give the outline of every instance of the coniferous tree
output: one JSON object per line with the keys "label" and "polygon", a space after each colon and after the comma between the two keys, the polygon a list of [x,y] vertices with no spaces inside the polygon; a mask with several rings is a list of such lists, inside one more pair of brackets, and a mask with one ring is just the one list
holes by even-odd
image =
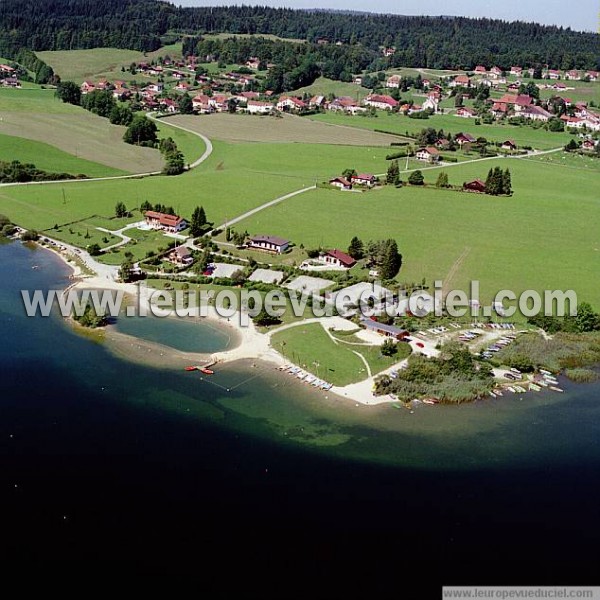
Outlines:
{"label": "coniferous tree", "polygon": [[360,260],[364,255],[364,247],[363,242],[356,236],[352,238],[348,250],[349,257],[350,256],[356,260]]}
{"label": "coniferous tree", "polygon": [[398,251],[398,247],[396,241],[392,239],[388,239],[385,243],[382,260],[380,266],[380,275],[382,279],[393,279],[398,273],[401,267],[402,261],[402,257]]}
{"label": "coniferous tree", "polygon": [[386,179],[386,183],[392,185],[398,185],[400,181],[400,174],[399,165],[397,160],[393,160],[390,164],[387,171]]}

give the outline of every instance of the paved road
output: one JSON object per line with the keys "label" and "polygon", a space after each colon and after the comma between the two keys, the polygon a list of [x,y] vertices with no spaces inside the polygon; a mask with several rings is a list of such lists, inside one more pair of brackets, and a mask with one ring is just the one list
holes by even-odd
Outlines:
{"label": "paved road", "polygon": [[227,221],[218,227],[218,229],[223,229],[239,222],[263,210],[271,207],[283,201],[306,192],[316,189],[316,184],[290,193],[279,197],[264,204]]}

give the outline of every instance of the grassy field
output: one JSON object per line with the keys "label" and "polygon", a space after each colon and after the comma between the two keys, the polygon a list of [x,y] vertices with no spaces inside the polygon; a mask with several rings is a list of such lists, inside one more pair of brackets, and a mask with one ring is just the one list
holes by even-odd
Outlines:
{"label": "grassy field", "polygon": [[[292,362],[320,378],[335,385],[342,386],[361,381],[367,378],[368,374],[364,362],[354,352],[360,353],[367,361],[374,375],[398,362],[408,354],[405,352],[392,358],[381,356],[378,346],[354,346],[342,343],[335,344],[320,324],[314,323],[306,325],[301,325],[273,335],[272,340],[272,346]],[[400,347],[403,351],[407,349]]]}
{"label": "grassy field", "polygon": [[[92,215],[113,216],[116,200],[122,200],[130,209],[140,205],[144,200],[172,204],[177,212],[189,218],[196,205],[203,205],[210,220],[220,223],[287,193],[314,184],[315,180],[326,178],[339,173],[350,166],[358,170],[371,171],[381,168],[385,162],[386,149],[298,144],[231,144],[215,141],[213,155],[197,169],[178,177],[153,177],[141,179],[70,183],[64,187],[67,201],[63,204],[62,186],[39,186],[24,188],[6,188],[0,192],[0,203],[15,222],[27,227],[43,229],[59,224],[88,218]],[[329,157],[327,161],[322,160],[324,155]]]}
{"label": "grassy field", "polygon": [[314,121],[292,115],[285,115],[281,118],[265,116],[220,113],[218,114],[198,116],[180,115],[168,118],[165,122],[172,122],[207,135],[211,139],[216,139],[234,142],[292,142],[314,144],[333,144],[367,146],[390,146],[391,143],[400,141],[398,137],[363,130],[353,127],[342,127]]}
{"label": "grassy field", "polygon": [[15,136],[46,143],[74,156],[125,172],[147,172],[161,169],[163,165],[162,157],[157,150],[125,144],[122,139],[125,128],[121,126],[111,125],[108,120],[97,116],[79,107],[63,103],[54,97],[54,91],[39,89],[0,89],[0,134]]}
{"label": "grassy field", "polygon": [[312,85],[298,89],[292,92],[293,95],[301,96],[306,93],[312,95],[321,95],[326,96],[333,94],[338,97],[343,96],[347,96],[359,101],[366,97],[371,91],[359,85],[332,80],[324,77],[319,77]]}
{"label": "grassy field", "polygon": [[159,57],[168,55],[172,57],[181,56],[181,44],[179,43],[161,48],[155,52],[143,53],[137,51],[111,48],[100,48],[81,50],[36,52],[37,56],[49,65],[64,80],[72,80],[79,83],[86,79],[96,80],[103,77],[112,80],[117,79],[128,80],[137,77],[128,72],[122,73],[121,67],[128,68],[132,62],[149,62]]}
{"label": "grassy field", "polygon": [[372,130],[378,129],[395,133],[402,135],[406,133],[413,135],[418,133],[424,128],[430,127],[452,133],[466,132],[476,137],[484,137],[491,141],[504,141],[511,138],[519,145],[528,145],[540,150],[556,148],[564,145],[572,136],[567,133],[554,133],[526,126],[497,125],[475,125],[474,119],[466,119],[450,115],[437,115],[426,120],[412,119],[404,115],[387,113],[379,111],[377,117],[350,116],[328,112],[324,114],[314,115],[308,118],[315,121]]}
{"label": "grassy field", "polygon": [[[385,189],[361,195],[325,190],[310,192],[257,214],[237,225],[251,231],[268,230],[309,247],[320,246],[346,248],[352,236],[356,235],[365,240],[395,236],[405,260],[398,280],[409,283],[420,282],[423,276],[430,285],[435,278],[467,290],[470,279],[481,281],[481,299],[489,300],[500,289],[511,289],[518,293],[527,289],[574,289],[580,297],[598,305],[600,296],[600,283],[595,275],[600,248],[597,233],[600,176],[596,170],[567,166],[559,168],[560,160],[550,164],[540,161],[502,159],[462,165],[445,169],[452,184],[458,184],[476,177],[485,177],[489,168],[498,165],[511,170],[515,194],[510,198],[498,198],[426,188]],[[426,181],[434,182],[440,170],[425,171]]]}
{"label": "grassy field", "polygon": [[97,177],[123,175],[125,171],[113,168],[80,158],[74,156],[47,144],[18,137],[0,134],[0,160],[7,161],[17,160],[23,163],[33,163],[40,169],[51,172],[64,172],[75,175],[84,174],[90,177]]}
{"label": "grassy field", "polygon": [[209,34],[205,34],[202,36],[206,39],[228,39],[233,37],[240,38],[254,38],[252,37],[262,38],[275,41],[282,41],[294,43],[306,43],[306,40],[299,39],[293,38],[282,38],[278,36],[271,34],[246,34],[234,33],[236,34],[228,33],[213,33]]}

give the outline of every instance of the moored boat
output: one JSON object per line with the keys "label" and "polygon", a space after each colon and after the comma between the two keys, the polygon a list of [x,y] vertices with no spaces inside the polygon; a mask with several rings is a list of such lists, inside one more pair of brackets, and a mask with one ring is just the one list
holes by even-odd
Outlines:
{"label": "moored boat", "polygon": [[199,369],[199,371],[206,375],[213,375],[214,373],[214,371],[208,368],[204,367],[203,367]]}

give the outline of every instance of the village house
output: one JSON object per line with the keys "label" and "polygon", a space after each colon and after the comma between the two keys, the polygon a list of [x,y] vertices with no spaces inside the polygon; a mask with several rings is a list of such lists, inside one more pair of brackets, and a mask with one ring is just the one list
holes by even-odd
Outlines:
{"label": "village house", "polygon": [[2,84],[4,87],[17,88],[21,88],[21,84],[18,79],[18,78],[13,76],[9,76],[2,79]]}
{"label": "village house", "polygon": [[11,75],[15,70],[14,68],[8,65],[4,64],[0,64],[0,73],[4,74],[5,75]]}
{"label": "village house", "polygon": [[386,86],[388,88],[393,88],[397,89],[400,88],[401,82],[401,76],[399,75],[392,75],[387,79]]}
{"label": "village house", "polygon": [[270,103],[261,101],[253,100],[247,100],[246,111],[250,114],[268,115],[272,113],[274,109],[273,105]]}
{"label": "village house", "polygon": [[382,110],[391,110],[396,107],[400,104],[395,99],[388,95],[371,94],[364,99],[363,102],[364,105],[373,107]]}
{"label": "village house", "polygon": [[383,54],[385,57],[389,57],[394,55],[396,51],[396,48],[394,47],[390,47],[388,48],[384,48],[383,50]]}
{"label": "village house", "polygon": [[480,179],[476,179],[469,182],[463,183],[463,189],[470,192],[485,193],[486,188],[485,183]]}
{"label": "village house", "polygon": [[321,259],[325,264],[333,266],[339,268],[350,269],[356,264],[356,260],[351,257],[347,254],[337,249],[331,249],[333,250],[328,250],[323,254]]}
{"label": "village house", "polygon": [[199,94],[192,99],[193,110],[199,114],[209,114],[214,112],[214,108],[210,103],[210,96],[203,94]]}
{"label": "village house", "polygon": [[434,113],[437,113],[439,110],[439,99],[434,94],[430,94],[422,105],[421,110],[430,110]]}
{"label": "village house", "polygon": [[159,76],[163,74],[163,67],[159,65],[155,66],[153,66],[148,68],[146,71],[147,74],[151,76]]}
{"label": "village house", "polygon": [[430,163],[434,163],[440,161],[440,157],[438,149],[434,147],[430,146],[431,147],[420,148],[416,153],[416,157],[418,160],[422,160]]}
{"label": "village house", "polygon": [[96,88],[95,84],[92,82],[88,80],[86,80],[81,84],[80,89],[82,94],[85,95],[95,90]]}
{"label": "village house", "polygon": [[523,71],[522,67],[518,66],[512,66],[510,72],[510,74],[514,76],[521,77],[523,72]]}
{"label": "village house", "polygon": [[144,215],[146,224],[152,229],[161,230],[170,233],[177,233],[183,230],[187,227],[187,222],[182,218],[180,216],[167,214],[154,211],[146,211]]}
{"label": "village house", "polygon": [[163,92],[164,90],[164,84],[160,82],[155,82],[157,83],[152,83],[147,86],[146,89],[151,92],[153,92],[159,94]]}
{"label": "village house", "polygon": [[254,70],[258,70],[260,66],[260,59],[256,57],[251,57],[246,63],[247,67]]}
{"label": "village house", "polygon": [[167,98],[159,100],[159,104],[160,108],[165,112],[170,113],[174,113],[178,111],[178,104],[174,100]]}
{"label": "village house", "polygon": [[506,150],[513,151],[517,149],[517,145],[514,141],[509,139],[504,141],[501,146],[501,149]]}
{"label": "village house", "polygon": [[539,106],[532,105],[524,108],[520,113],[520,115],[527,119],[544,122],[547,122],[553,116],[551,113]]}
{"label": "village house", "polygon": [[341,177],[336,177],[329,180],[329,184],[334,187],[336,187],[342,190],[346,190],[347,191],[352,189],[352,183],[345,178],[340,176]]}
{"label": "village house", "polygon": [[552,69],[548,70],[544,73],[544,78],[552,80],[556,80],[560,79],[561,75],[560,71]]}
{"label": "village house", "polygon": [[248,243],[248,248],[266,251],[272,253],[281,254],[287,250],[290,244],[289,240],[275,236],[261,235],[255,235],[257,236],[250,237]]}
{"label": "village house", "polygon": [[363,77],[361,76],[355,76],[353,79],[353,83],[356,85],[362,85],[363,79]]}
{"label": "village house", "polygon": [[372,187],[377,183],[377,179],[374,175],[370,174],[366,174],[356,174],[351,177],[351,183],[354,185]]}
{"label": "village house", "polygon": [[466,118],[472,118],[476,116],[476,112],[474,110],[467,107],[461,107],[456,110],[455,115],[459,117]]}
{"label": "village house", "polygon": [[168,260],[174,264],[178,266],[188,267],[192,265],[194,261],[191,251],[187,247],[183,246],[179,246],[171,251],[168,255]]}
{"label": "village house", "polygon": [[209,98],[209,105],[213,107],[216,112],[226,112],[228,109],[228,105],[230,97],[224,94],[216,94]]}
{"label": "village house", "polygon": [[479,65],[475,67],[474,72],[477,74],[487,74],[487,70],[485,66]]}
{"label": "village house", "polygon": [[471,144],[476,142],[476,138],[467,133],[461,133],[463,132],[459,133],[455,136],[455,140],[457,144],[462,147],[466,144]]}
{"label": "village house", "polygon": [[350,97],[339,97],[331,101],[327,107],[329,111],[330,110],[336,112],[345,112],[349,114],[355,114],[359,112],[364,112],[367,110],[364,107],[360,107],[354,99]]}
{"label": "village house", "polygon": [[501,77],[502,77],[503,73],[502,69],[496,66],[495,66],[493,67],[492,67],[489,73],[489,76],[493,79],[497,79]]}
{"label": "village house", "polygon": [[599,80],[600,74],[598,71],[588,71],[586,74],[587,78],[592,82],[595,82]]}
{"label": "village house", "polygon": [[471,82],[470,78],[466,75],[459,75],[454,78],[454,80],[449,83],[449,87],[453,88],[458,87],[465,87],[467,88],[471,86]]}
{"label": "village house", "polygon": [[582,77],[579,71],[575,70],[570,70],[565,72],[565,79],[569,80],[578,81],[582,79]]}
{"label": "village house", "polygon": [[324,107],[324,106],[327,102],[327,100],[325,96],[321,95],[317,95],[312,97],[309,101],[309,107],[314,108],[319,108]]}
{"label": "village house", "polygon": [[181,92],[189,92],[191,88],[190,84],[188,82],[182,81],[176,85],[174,89]]}
{"label": "village house", "polygon": [[581,148],[583,151],[590,152],[595,152],[597,148],[597,142],[591,139],[585,139],[582,143]]}
{"label": "village house", "polygon": [[299,112],[306,108],[306,104],[300,99],[295,97],[287,96],[281,96],[279,100],[276,105],[278,110],[284,112]]}

